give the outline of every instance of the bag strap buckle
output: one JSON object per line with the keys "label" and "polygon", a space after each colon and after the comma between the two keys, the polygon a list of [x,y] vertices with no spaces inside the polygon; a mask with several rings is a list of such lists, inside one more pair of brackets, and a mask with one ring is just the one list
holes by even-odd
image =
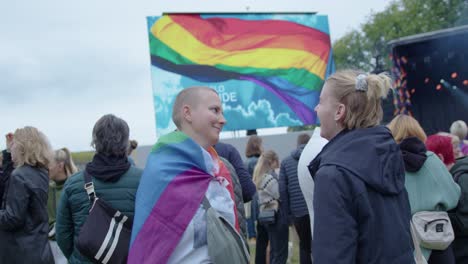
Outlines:
{"label": "bag strap buckle", "polygon": [[88,197],[90,201],[94,201],[96,196],[95,193],[94,185],[93,182],[88,182],[84,184],[84,189],[86,190]]}

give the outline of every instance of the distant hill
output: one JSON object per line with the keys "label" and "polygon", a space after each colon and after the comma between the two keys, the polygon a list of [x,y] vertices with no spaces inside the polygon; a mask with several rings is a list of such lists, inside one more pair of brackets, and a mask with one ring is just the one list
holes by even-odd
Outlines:
{"label": "distant hill", "polygon": [[83,170],[86,164],[91,161],[95,153],[94,151],[84,151],[82,152],[75,152],[71,153],[73,161],[74,161],[79,170]]}

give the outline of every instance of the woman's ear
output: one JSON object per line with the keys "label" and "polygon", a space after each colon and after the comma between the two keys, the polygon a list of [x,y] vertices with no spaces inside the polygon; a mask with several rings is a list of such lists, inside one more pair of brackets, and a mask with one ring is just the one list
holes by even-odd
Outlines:
{"label": "woman's ear", "polygon": [[337,107],[337,109],[335,115],[335,121],[338,121],[345,117],[346,108],[344,104],[340,103],[339,103]]}

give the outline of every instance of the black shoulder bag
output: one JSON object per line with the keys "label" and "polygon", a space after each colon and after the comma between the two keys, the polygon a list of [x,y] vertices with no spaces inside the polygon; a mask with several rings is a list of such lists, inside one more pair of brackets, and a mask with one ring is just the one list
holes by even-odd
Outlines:
{"label": "black shoulder bag", "polygon": [[83,174],[85,181],[84,189],[86,190],[90,203],[90,209],[89,214],[85,222],[81,228],[76,246],[80,253],[95,263],[104,263],[114,264],[127,262],[133,219],[125,215],[112,207],[102,199],[98,198],[96,195],[92,178],[85,170]]}

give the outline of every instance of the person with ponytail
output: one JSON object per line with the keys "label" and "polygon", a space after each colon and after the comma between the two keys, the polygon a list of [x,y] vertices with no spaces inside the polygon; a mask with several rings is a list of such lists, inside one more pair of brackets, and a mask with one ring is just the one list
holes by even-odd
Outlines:
{"label": "person with ponytail", "polygon": [[323,149],[309,165],[309,170],[315,181],[313,200],[313,205],[315,212],[313,246],[313,264],[344,263],[414,263],[413,248],[410,231],[411,212],[407,193],[405,189],[405,174],[402,154],[389,129],[380,125],[383,114],[380,99],[385,97],[391,88],[391,80],[386,74],[366,74],[350,70],[338,71],[327,79],[322,89],[319,102],[315,109],[321,123],[321,136],[329,141]]}
{"label": "person with ponytail", "polygon": [[275,171],[275,170],[279,168],[279,160],[277,155],[274,151],[271,150],[263,152],[259,158],[253,172],[253,180],[257,188],[259,204],[259,210],[260,214],[264,210],[275,210],[275,223],[266,224],[258,223],[258,225],[263,225],[267,232],[270,243],[270,264],[284,264],[287,262],[288,254],[288,237],[289,233],[287,216],[284,209],[285,205],[281,203],[279,187],[279,177]]}
{"label": "person with ponytail", "polygon": [[78,170],[73,161],[70,151],[66,148],[62,148],[54,152],[54,159],[49,168],[49,176],[50,180],[49,183],[48,202],[47,206],[49,221],[49,240],[54,258],[56,264],[67,263],[67,260],[58,246],[55,237],[55,226],[58,204],[65,181],[72,175],[76,173]]}

